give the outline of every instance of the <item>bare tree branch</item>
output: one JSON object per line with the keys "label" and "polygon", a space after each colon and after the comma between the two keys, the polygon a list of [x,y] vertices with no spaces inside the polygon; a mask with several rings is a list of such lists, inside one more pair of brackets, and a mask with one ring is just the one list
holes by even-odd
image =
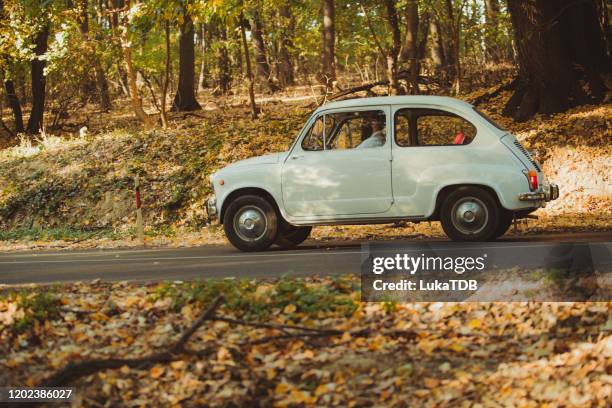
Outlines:
{"label": "bare tree branch", "polygon": [[191,337],[205,321],[210,320],[216,310],[222,303],[223,297],[219,295],[203,313],[169,350],[164,351],[140,358],[124,359],[101,359],[89,360],[76,363],[71,362],[66,366],[43,381],[39,386],[44,387],[56,387],[64,385],[84,376],[90,375],[102,370],[111,369],[116,369],[126,366],[133,368],[139,368],[159,363],[169,362],[178,359],[181,354],[188,354],[192,352],[186,351],[184,347]]}

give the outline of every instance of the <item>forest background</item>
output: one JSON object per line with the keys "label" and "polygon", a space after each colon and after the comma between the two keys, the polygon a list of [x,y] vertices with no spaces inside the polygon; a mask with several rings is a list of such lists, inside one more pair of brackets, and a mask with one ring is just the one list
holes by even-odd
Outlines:
{"label": "forest background", "polygon": [[[609,5],[604,1],[501,1],[497,0],[309,1],[260,0],[250,1],[1,0],[0,5],[0,73],[3,83],[0,108],[0,239],[8,248],[59,245],[130,245],[134,240],[134,177],[141,177],[146,236],[152,243],[189,244],[223,242],[221,234],[206,223],[205,200],[211,192],[207,176],[224,165],[243,158],[286,149],[314,108],[328,101],[354,97],[394,94],[453,95],[478,105],[539,155],[548,176],[562,186],[562,196],[525,227],[526,232],[607,229],[610,225],[610,42]],[[315,229],[313,237],[413,236],[420,237],[442,236],[438,225]]]}

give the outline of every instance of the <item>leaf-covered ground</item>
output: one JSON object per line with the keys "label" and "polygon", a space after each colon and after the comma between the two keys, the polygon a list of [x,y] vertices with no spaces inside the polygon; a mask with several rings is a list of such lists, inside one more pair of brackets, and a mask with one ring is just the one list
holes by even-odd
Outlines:
{"label": "leaf-covered ground", "polygon": [[79,283],[56,287],[32,287],[17,292],[5,290],[0,296],[0,383],[10,385],[41,385],[69,364],[95,359],[140,358],[173,349],[182,336],[221,293],[224,297],[219,308],[200,325],[179,352],[173,352],[163,361],[132,363],[83,375],[87,364],[66,384],[76,387],[78,396],[73,406],[142,406],[154,403],[159,406],[389,406],[525,406],[606,407],[612,392],[612,326],[610,302],[558,303],[359,303],[358,282],[354,277],[316,278],[250,282],[232,280],[142,285],[123,283]]}
{"label": "leaf-covered ground", "polygon": [[[60,137],[46,135],[33,144],[25,140],[21,144],[0,151],[0,249],[45,247],[114,246],[135,245],[133,177],[139,175],[143,183],[144,213],[148,243],[155,245],[192,245],[226,242],[218,229],[206,226],[205,201],[210,192],[207,175],[227,164],[244,158],[287,149],[313,108],[305,100],[276,101],[272,99],[263,105],[264,114],[258,120],[251,121],[247,107],[219,104],[196,114],[175,114],[168,130],[143,131],[137,126],[127,108],[90,117],[90,131],[85,137]],[[612,184],[609,179],[612,166],[611,122],[612,106],[610,102],[597,106],[584,106],[550,117],[537,116],[528,122],[518,124],[499,114],[509,93],[503,93],[480,107],[514,133],[527,147],[539,151],[547,175],[561,186],[561,198],[536,214],[541,218],[522,227],[523,232],[611,230],[612,221]],[[423,223],[418,225],[358,227],[316,227],[311,237],[315,239],[338,238],[356,238],[443,237],[439,223]]]}

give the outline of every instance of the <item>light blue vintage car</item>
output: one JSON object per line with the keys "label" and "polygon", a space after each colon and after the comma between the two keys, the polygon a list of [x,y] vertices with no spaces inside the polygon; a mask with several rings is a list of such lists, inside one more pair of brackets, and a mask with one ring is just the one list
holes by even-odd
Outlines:
{"label": "light blue vintage car", "polygon": [[388,223],[398,221],[440,220],[447,236],[456,241],[483,241],[495,239],[506,232],[514,219],[523,217],[558,197],[558,185],[547,182],[539,164],[514,137],[468,103],[453,98],[432,96],[395,96],[346,100],[326,104],[315,111],[298,135],[288,151],[237,161],[210,176],[214,192],[207,205],[209,217],[218,217],[231,244],[244,251],[264,250],[273,244],[291,248],[305,241],[314,225]]}

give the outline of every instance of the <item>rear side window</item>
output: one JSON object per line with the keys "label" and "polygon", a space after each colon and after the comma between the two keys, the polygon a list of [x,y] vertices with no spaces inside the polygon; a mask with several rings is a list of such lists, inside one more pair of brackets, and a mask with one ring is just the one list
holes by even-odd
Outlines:
{"label": "rear side window", "polygon": [[476,129],[470,122],[459,116],[453,113],[435,109],[403,109],[396,112],[395,119],[395,135],[396,143],[400,146],[438,146],[467,145],[473,140],[476,134]]}
{"label": "rear side window", "polygon": [[412,141],[413,135],[411,131],[412,130],[411,121],[412,116],[410,109],[403,109],[396,112],[395,117],[395,137],[396,143],[400,146],[409,146],[413,145]]}

